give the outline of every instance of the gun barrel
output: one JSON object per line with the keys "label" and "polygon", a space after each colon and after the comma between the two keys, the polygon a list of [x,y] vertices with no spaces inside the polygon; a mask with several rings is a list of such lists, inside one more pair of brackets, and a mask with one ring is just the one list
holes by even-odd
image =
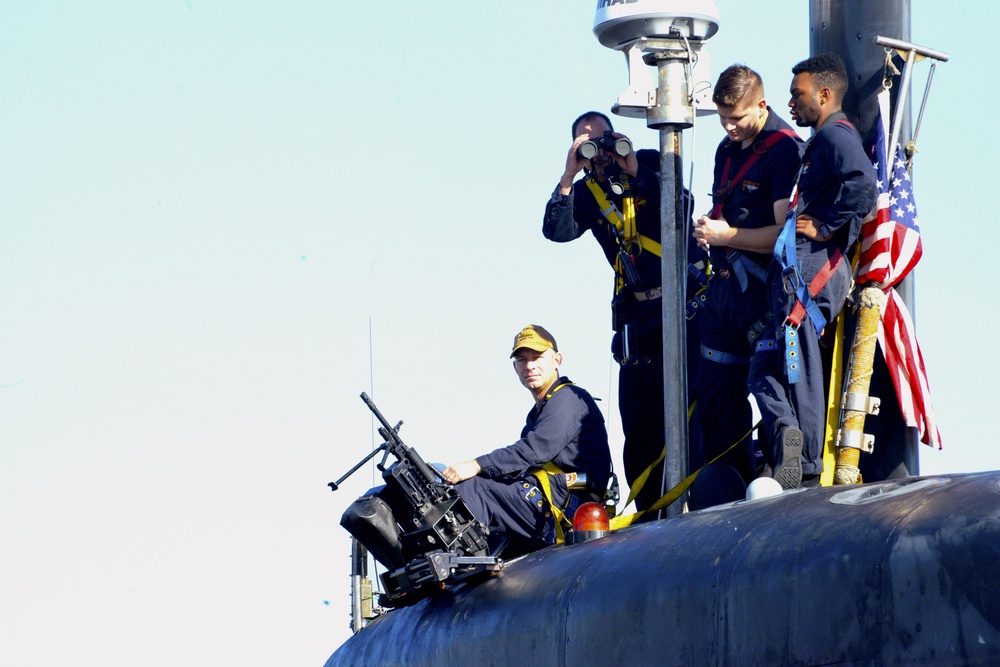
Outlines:
{"label": "gun barrel", "polygon": [[365,392],[360,393],[361,398],[386,430],[393,430],[391,426]]}

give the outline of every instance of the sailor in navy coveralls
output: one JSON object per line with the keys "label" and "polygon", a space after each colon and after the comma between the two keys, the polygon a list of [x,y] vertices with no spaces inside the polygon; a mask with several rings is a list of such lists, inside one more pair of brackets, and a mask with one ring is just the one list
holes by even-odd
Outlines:
{"label": "sailor in navy coveralls", "polygon": [[772,446],[765,454],[776,478],[784,489],[816,484],[821,471],[826,415],[825,382],[819,342],[822,329],[832,324],[844,305],[853,281],[847,253],[858,237],[863,219],[871,211],[877,196],[874,170],[863,149],[861,137],[840,108],[848,84],[845,66],[838,56],[827,53],[804,60],[794,67],[789,106],[795,124],[816,130],[806,145],[785,227],[775,246],[774,259],[769,274],[772,320],[770,334],[760,341],[751,365],[749,385],[760,409]]}
{"label": "sailor in navy coveralls", "polygon": [[[660,233],[660,208],[659,153],[653,150],[630,151],[625,157],[601,150],[590,160],[582,159],[577,151],[585,141],[601,138],[605,132],[614,132],[608,116],[592,111],[579,116],[572,125],[574,141],[568,152],[565,171],[546,206],[542,232],[549,241],[570,242],[591,231],[615,272],[612,354],[620,366],[618,402],[624,436],[623,459],[625,476],[631,488],[664,450],[664,419],[661,258],[659,253]],[[621,253],[623,231],[616,228],[623,210],[623,195],[615,189],[625,177],[634,203],[635,242],[623,257]],[[644,510],[660,498],[663,470],[662,461],[652,471],[635,501],[636,510]],[[687,329],[688,395],[692,394],[698,351],[696,323],[689,319]],[[691,238],[687,255],[690,267],[703,265],[703,253]],[[699,433],[693,424],[689,437],[692,461],[701,457]],[[700,286],[695,277],[689,277],[687,292],[689,300]],[[685,193],[685,217],[690,218],[690,193]],[[609,206],[615,208],[610,220],[605,212]],[[585,177],[574,180],[583,169]]]}
{"label": "sailor in navy coveralls", "polygon": [[[570,520],[581,502],[602,501],[611,474],[611,458],[603,415],[590,394],[558,373],[562,358],[552,334],[539,325],[529,325],[515,336],[512,354],[514,370],[535,401],[517,441],[471,460],[453,464],[442,472],[443,479],[453,484],[473,515],[488,526],[490,547],[495,549],[503,538],[509,540],[502,554],[508,558],[538,549],[553,543],[556,538],[555,519],[562,513]],[[586,488],[571,489],[568,480],[586,477]],[[550,498],[546,497],[540,476],[547,476]]]}
{"label": "sailor in navy coveralls", "polygon": [[726,136],[716,150],[712,211],[695,222],[693,235],[700,245],[709,245],[713,273],[699,317],[701,358],[698,374],[696,417],[701,429],[706,458],[710,460],[740,442],[723,460],[737,469],[747,485],[757,474],[749,433],[754,422],[746,383],[755,345],[767,324],[769,307],[767,275],[775,242],[783,224],[802,149],[802,140],[766,103],[761,76],[745,65],[732,65],[721,73],[712,93]]}

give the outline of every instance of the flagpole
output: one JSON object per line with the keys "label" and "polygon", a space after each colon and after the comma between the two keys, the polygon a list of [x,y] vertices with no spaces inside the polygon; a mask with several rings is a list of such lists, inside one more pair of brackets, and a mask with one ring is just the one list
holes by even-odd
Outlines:
{"label": "flagpole", "polygon": [[[946,62],[949,58],[948,54],[900,40],[879,35],[875,39],[875,44],[906,53],[906,62],[902,71],[900,81],[900,88],[897,98],[909,101],[909,87],[912,76],[912,68],[917,56],[926,57],[938,61]],[[904,104],[897,104],[891,130],[889,142],[887,147],[890,153],[894,152],[894,147],[899,141],[903,118]],[[922,113],[927,97],[926,92],[921,107]],[[906,125],[910,124],[908,117]],[[928,83],[928,93],[930,80]]]}

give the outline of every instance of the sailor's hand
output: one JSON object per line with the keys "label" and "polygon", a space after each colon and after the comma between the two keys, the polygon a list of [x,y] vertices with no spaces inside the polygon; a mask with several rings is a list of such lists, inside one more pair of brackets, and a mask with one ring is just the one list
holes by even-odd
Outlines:
{"label": "sailor's hand", "polygon": [[448,483],[455,484],[478,475],[481,471],[481,466],[474,458],[473,460],[456,463],[449,466],[442,472],[442,476]]}
{"label": "sailor's hand", "polygon": [[[633,148],[626,156],[620,156],[615,153],[610,154],[620,169],[627,173],[633,177],[637,177],[638,165],[636,154]],[[629,139],[626,135],[614,131],[612,134],[615,138],[622,138]]]}
{"label": "sailor's hand", "polygon": [[582,134],[576,138],[571,146],[567,155],[565,169],[560,181],[559,186],[561,194],[567,195],[571,192],[573,183],[578,173],[583,169],[589,166],[590,161],[580,157],[578,152],[581,145],[590,139],[589,134]]}
{"label": "sailor's hand", "polygon": [[725,246],[734,234],[734,230],[725,219],[712,219],[706,216],[702,216],[694,222],[692,235],[697,241],[699,247],[704,248],[710,245],[717,246]]}
{"label": "sailor's hand", "polygon": [[822,234],[820,230],[822,222],[808,215],[802,214],[796,218],[796,232],[811,240],[819,242],[826,242],[830,237]]}

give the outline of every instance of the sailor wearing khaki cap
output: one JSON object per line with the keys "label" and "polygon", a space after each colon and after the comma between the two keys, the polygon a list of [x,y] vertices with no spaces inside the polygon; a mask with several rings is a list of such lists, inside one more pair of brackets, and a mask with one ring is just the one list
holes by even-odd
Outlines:
{"label": "sailor wearing khaki cap", "polygon": [[[555,524],[564,516],[569,520],[579,503],[602,498],[611,472],[611,458],[603,416],[590,394],[558,373],[563,359],[553,336],[543,327],[533,324],[525,327],[515,336],[511,356],[517,377],[533,396],[534,404],[517,441],[471,460],[454,464],[443,470],[443,477],[453,484],[474,515],[489,527],[491,546],[497,546],[505,537],[509,541],[502,555],[508,558],[552,544],[562,530]],[[586,488],[569,490],[566,475],[561,473],[584,473]],[[541,475],[546,476],[547,485],[538,482]]]}
{"label": "sailor wearing khaki cap", "polygon": [[540,352],[544,352],[547,349],[552,349],[558,353],[558,347],[554,338],[546,329],[538,325],[530,324],[525,327],[515,336],[512,351],[510,357],[513,358],[519,348],[525,348]]}

